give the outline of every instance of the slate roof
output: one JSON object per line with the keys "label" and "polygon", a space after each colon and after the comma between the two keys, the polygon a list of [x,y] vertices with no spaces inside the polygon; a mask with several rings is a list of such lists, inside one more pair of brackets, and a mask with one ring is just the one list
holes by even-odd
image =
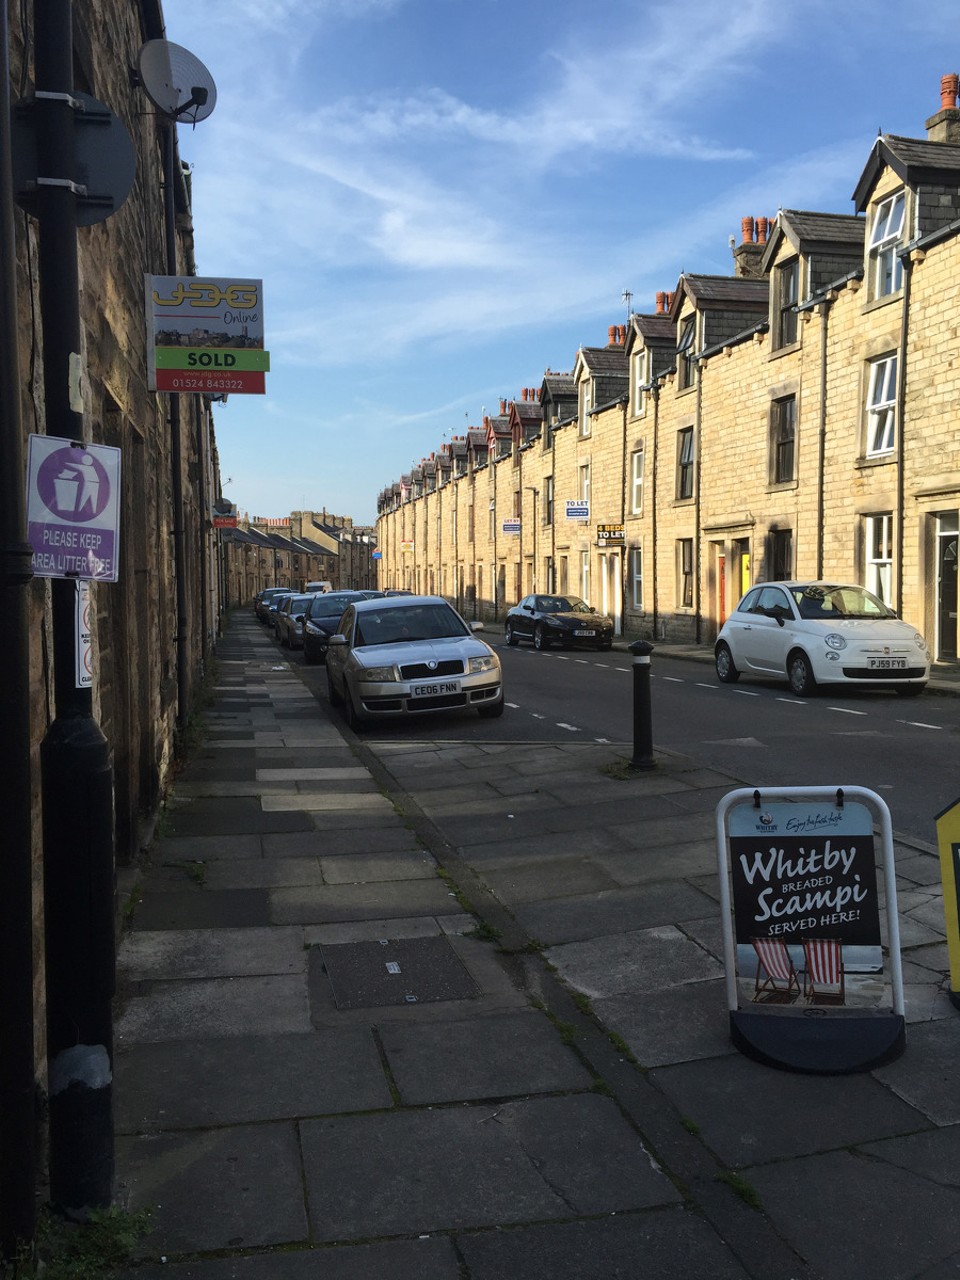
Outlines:
{"label": "slate roof", "polygon": [[735,277],[686,274],[681,277],[680,286],[675,292],[671,315],[674,320],[681,309],[684,293],[688,293],[699,307],[717,306],[750,309],[764,308],[768,305],[769,285],[766,279],[755,280]]}
{"label": "slate roof", "polygon": [[674,347],[676,343],[676,325],[668,315],[661,313],[644,315],[634,314],[632,319],[635,330],[644,338],[645,343],[668,343]]}
{"label": "slate roof", "polygon": [[599,374],[610,375],[628,375],[626,347],[620,345],[608,347],[587,347],[581,348],[578,354],[586,366],[588,371],[595,376]]}
{"label": "slate roof", "polygon": [[953,185],[960,185],[960,145],[956,144],[900,137],[895,135],[881,135],[874,143],[869,159],[852,197],[856,208],[861,211],[865,209],[871,192],[879,175],[885,167],[891,168],[903,182],[911,186],[943,182]]}

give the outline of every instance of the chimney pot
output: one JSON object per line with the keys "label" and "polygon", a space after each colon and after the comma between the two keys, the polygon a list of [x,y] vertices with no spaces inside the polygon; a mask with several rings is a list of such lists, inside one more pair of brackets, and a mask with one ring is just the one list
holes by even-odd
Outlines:
{"label": "chimney pot", "polygon": [[765,217],[761,217],[757,219],[757,242],[761,244],[766,244],[769,225],[769,219]]}
{"label": "chimney pot", "polygon": [[742,243],[752,243],[754,239],[754,219],[751,217],[743,217],[741,221],[742,231]]}
{"label": "chimney pot", "polygon": [[503,416],[506,412],[506,400],[502,398],[500,400],[500,415]]}
{"label": "chimney pot", "polygon": [[665,311],[666,295],[665,291],[658,291],[656,294],[656,313],[661,314]]}
{"label": "chimney pot", "polygon": [[960,76],[955,73],[942,76],[940,85],[941,101],[941,110],[955,109],[957,107],[958,95],[960,91]]}
{"label": "chimney pot", "polygon": [[617,337],[616,339],[617,330],[617,326],[608,326],[608,346],[616,345]]}

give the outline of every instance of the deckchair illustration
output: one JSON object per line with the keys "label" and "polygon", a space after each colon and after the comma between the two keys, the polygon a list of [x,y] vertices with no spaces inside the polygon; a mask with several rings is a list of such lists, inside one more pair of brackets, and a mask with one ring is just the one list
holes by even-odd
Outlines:
{"label": "deckchair illustration", "polygon": [[844,976],[842,954],[842,945],[839,939],[808,939],[803,940],[804,958],[804,996],[810,1003],[841,1004],[845,1003]]}
{"label": "deckchair illustration", "polygon": [[785,943],[778,937],[751,938],[758,959],[755,988],[754,1002],[777,1003],[792,1003],[800,997],[799,978]]}

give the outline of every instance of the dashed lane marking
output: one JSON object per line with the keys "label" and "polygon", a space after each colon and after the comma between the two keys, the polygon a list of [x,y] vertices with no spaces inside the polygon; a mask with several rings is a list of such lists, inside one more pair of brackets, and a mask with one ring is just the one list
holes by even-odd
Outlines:
{"label": "dashed lane marking", "polygon": [[943,726],[925,723],[926,722],[917,722],[906,720],[899,720],[896,722],[913,727],[919,727],[936,730],[941,730]]}
{"label": "dashed lane marking", "polygon": [[840,713],[861,716],[867,716],[867,712],[845,707],[833,706],[827,706],[828,710]]}

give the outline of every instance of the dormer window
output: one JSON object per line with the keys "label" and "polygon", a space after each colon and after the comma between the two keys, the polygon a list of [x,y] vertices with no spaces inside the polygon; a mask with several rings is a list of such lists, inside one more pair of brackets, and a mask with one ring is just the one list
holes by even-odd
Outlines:
{"label": "dormer window", "polygon": [[902,285],[902,264],[897,254],[902,239],[905,208],[905,196],[902,191],[881,202],[877,208],[869,243],[871,294],[872,298],[880,298],[898,292]]}
{"label": "dormer window", "polygon": [[592,407],[592,389],[590,381],[586,380],[581,383],[579,435],[582,439],[589,436],[591,432],[590,412]]}
{"label": "dormer window", "polygon": [[775,334],[774,347],[780,348],[796,344],[798,335],[798,317],[796,308],[799,298],[799,282],[800,268],[799,259],[795,259],[777,268],[774,279]]}
{"label": "dormer window", "polygon": [[644,390],[647,380],[648,351],[644,348],[635,353],[633,359],[633,413],[635,417],[642,414],[644,410],[644,400],[645,394]]}
{"label": "dormer window", "polygon": [[681,324],[680,335],[677,350],[677,380],[678,390],[688,389],[693,385],[696,363],[693,351],[696,325],[696,316],[690,316]]}

